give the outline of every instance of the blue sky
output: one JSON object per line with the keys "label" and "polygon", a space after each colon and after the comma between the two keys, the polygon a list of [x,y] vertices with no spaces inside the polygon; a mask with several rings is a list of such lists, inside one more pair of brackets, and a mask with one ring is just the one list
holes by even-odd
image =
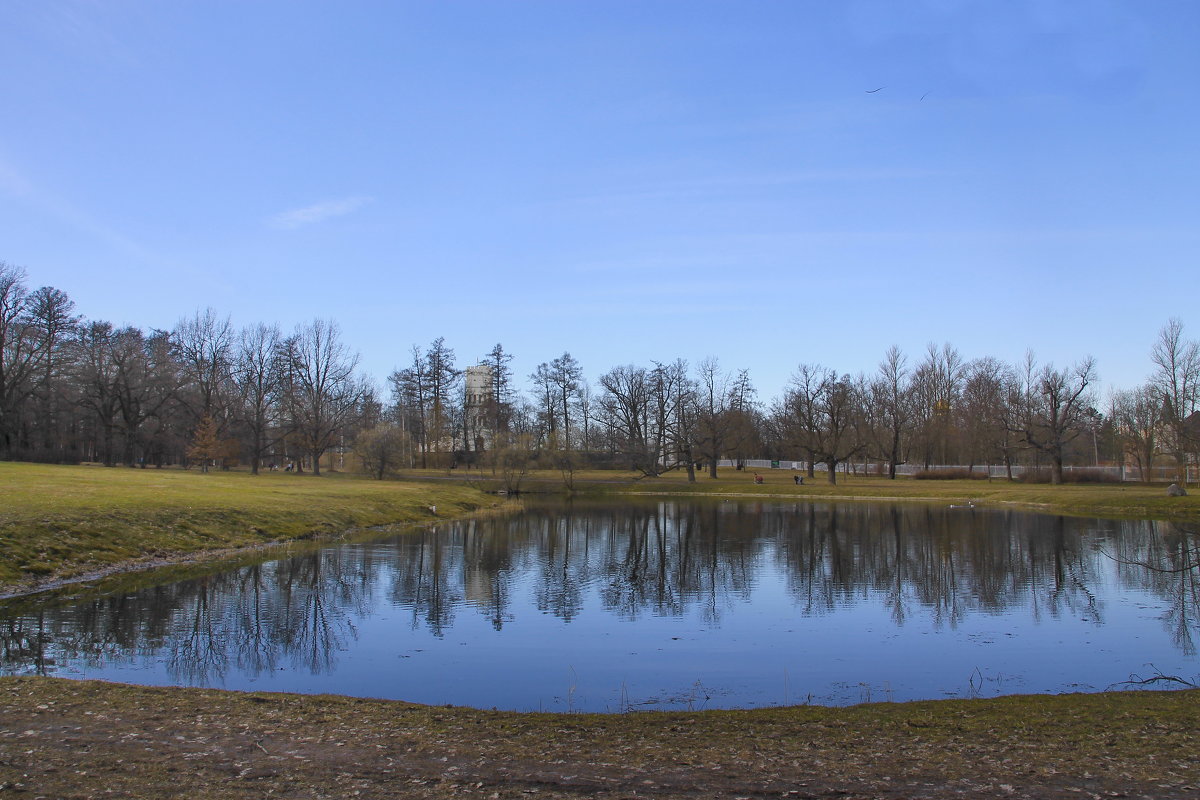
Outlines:
{"label": "blue sky", "polygon": [[286,330],[315,317],[334,318],[377,381],[407,362],[410,347],[444,336],[463,367],[503,342],[519,376],[569,350],[592,379],[617,364],[716,356],[726,368],[748,368],[765,400],[778,394],[801,361],[870,372],[893,343],[918,360],[929,342],[954,344],[964,355],[1020,360],[1027,347],[1060,366],[1093,354],[1105,384],[1130,387],[1150,373],[1149,349],[1160,327],[1174,315],[1196,339],[1200,197],[1200,2],[764,2],[304,2],[10,2],[0,14],[0,259],[27,268],[31,284],[63,288],[87,317],[162,329],[210,305],[238,325],[275,320]]}

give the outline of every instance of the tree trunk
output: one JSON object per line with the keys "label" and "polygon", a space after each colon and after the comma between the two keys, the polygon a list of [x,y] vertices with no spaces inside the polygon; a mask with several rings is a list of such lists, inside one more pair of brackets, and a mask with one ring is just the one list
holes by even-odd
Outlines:
{"label": "tree trunk", "polygon": [[261,437],[256,429],[253,435],[253,451],[251,455],[251,475],[259,475],[260,459],[260,455],[265,449],[262,444]]}
{"label": "tree trunk", "polygon": [[113,453],[114,447],[113,440],[114,438],[112,425],[104,425],[103,450],[104,448],[103,461],[104,465],[110,467],[114,465]]}

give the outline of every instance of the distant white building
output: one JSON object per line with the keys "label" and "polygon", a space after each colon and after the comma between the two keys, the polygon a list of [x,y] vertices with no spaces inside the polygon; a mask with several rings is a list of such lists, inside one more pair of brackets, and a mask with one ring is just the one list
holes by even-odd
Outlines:
{"label": "distant white building", "polygon": [[464,417],[467,449],[479,452],[490,448],[493,439],[488,417],[492,399],[492,369],[487,363],[467,367],[464,374]]}

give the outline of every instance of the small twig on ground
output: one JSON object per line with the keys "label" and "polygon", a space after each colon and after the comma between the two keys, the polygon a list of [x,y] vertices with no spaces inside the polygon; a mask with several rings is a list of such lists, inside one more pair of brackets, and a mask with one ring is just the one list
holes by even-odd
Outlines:
{"label": "small twig on ground", "polygon": [[1130,679],[1113,684],[1108,688],[1119,687],[1146,686],[1161,682],[1176,683],[1191,688],[1200,688],[1200,684],[1190,680],[1177,676],[1165,674],[1151,663],[1148,666],[1155,670],[1155,674],[1147,678],[1142,678],[1136,674],[1131,674]]}

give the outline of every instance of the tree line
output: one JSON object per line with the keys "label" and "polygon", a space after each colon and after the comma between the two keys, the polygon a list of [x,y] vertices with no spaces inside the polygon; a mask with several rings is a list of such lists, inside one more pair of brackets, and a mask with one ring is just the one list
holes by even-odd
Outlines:
{"label": "tree line", "polygon": [[359,371],[359,357],[343,340],[336,322],[318,319],[285,333],[276,324],[256,323],[239,329],[210,309],[183,318],[170,330],[146,330],[82,317],[67,294],[53,287],[29,288],[25,270],[0,261],[0,458],[69,463],[87,461],[135,466],[246,464],[254,473],[265,468],[345,468],[347,456],[379,478],[402,467],[487,467],[515,482],[533,466],[557,468],[568,482],[580,467],[618,467],[652,475],[674,469],[716,477],[718,461],[766,458],[803,462],[811,476],[821,464],[830,482],[850,463],[894,477],[899,465],[976,467],[995,464],[1042,468],[1053,483],[1064,481],[1065,467],[1129,463],[1147,480],[1155,466],[1183,468],[1200,452],[1200,347],[1174,318],[1161,329],[1150,353],[1154,374],[1145,385],[1098,398],[1096,362],[1089,356],[1067,366],[1039,363],[1032,353],[1015,365],[990,356],[967,360],[951,344],[930,345],[917,361],[892,346],[872,373],[847,374],[815,363],[800,363],[781,397],[761,401],[746,370],[727,370],[713,357],[692,366],[680,359],[614,366],[591,382],[569,351],[540,364],[518,388],[511,355],[500,343],[462,370],[443,337],[410,349],[405,365],[388,375],[385,393]]}

